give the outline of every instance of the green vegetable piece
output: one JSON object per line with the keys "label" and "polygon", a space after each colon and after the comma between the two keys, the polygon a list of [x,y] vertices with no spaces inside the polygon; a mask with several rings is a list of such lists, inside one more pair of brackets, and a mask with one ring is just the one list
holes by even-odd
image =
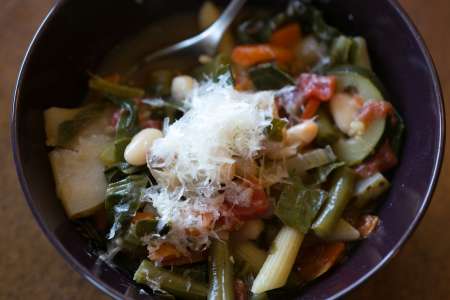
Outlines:
{"label": "green vegetable piece", "polygon": [[233,266],[230,259],[231,257],[228,242],[214,239],[210,247],[209,277],[210,282],[210,286],[208,294],[208,300],[234,300],[234,289]]}
{"label": "green vegetable piece", "polygon": [[275,215],[281,219],[285,224],[299,231],[304,234],[308,232],[314,219],[328,196],[325,191],[306,187],[298,177],[292,177],[292,184],[286,184],[281,194],[275,209]]}
{"label": "green vegetable piece", "polygon": [[367,44],[366,40],[362,37],[356,37],[352,39],[352,45],[350,50],[349,61],[352,65],[354,65],[370,70],[372,70],[372,68],[369,56]]}
{"label": "green vegetable piece", "polygon": [[82,108],[80,112],[78,112],[72,120],[68,120],[63,122],[58,126],[57,141],[57,146],[66,146],[79,134],[81,130],[85,128],[94,121],[99,119],[104,111],[106,107],[105,102],[96,102]]}
{"label": "green vegetable piece", "polygon": [[326,182],[327,181],[330,174],[335,170],[345,165],[345,163],[343,162],[334,162],[323,166],[319,167],[313,170],[312,175],[312,182],[311,184],[315,185],[319,185]]}
{"label": "green vegetable piece", "polygon": [[142,237],[146,235],[148,235],[155,232],[158,222],[158,221],[154,219],[152,220],[142,220],[138,221],[135,225],[136,229],[136,234],[138,237]]}
{"label": "green vegetable piece", "polygon": [[330,146],[327,146],[323,149],[318,149],[312,150],[302,154],[299,154],[287,160],[287,169],[290,174],[301,174],[309,170],[317,168],[335,161],[336,160],[336,156]]}
{"label": "green vegetable piece", "polygon": [[291,1],[288,6],[286,10],[286,14],[289,19],[299,20],[301,24],[302,32],[305,34],[312,33],[317,38],[321,41],[330,44],[335,38],[339,36],[339,31],[335,28],[327,24],[324,19],[321,11],[311,5],[308,4],[307,1],[298,1]]}
{"label": "green vegetable piece", "polygon": [[369,69],[360,66],[354,65],[341,65],[335,67],[328,71],[330,73],[339,73],[343,74],[348,73],[354,73],[359,75],[367,79],[380,91],[381,95],[385,97],[386,99],[386,90],[384,86],[381,81],[375,73]]}
{"label": "green vegetable piece", "polygon": [[[363,135],[350,138],[341,137],[337,142],[333,144],[333,148],[339,160],[346,162],[350,166],[360,163],[372,153],[380,141],[385,131],[386,118],[382,118],[374,121],[365,131]],[[358,74],[358,73],[346,71],[333,71],[328,74],[336,75],[338,92],[344,92],[350,89],[355,90],[364,101],[380,101],[384,98],[381,93],[369,79]]]}
{"label": "green vegetable piece", "polygon": [[208,289],[207,285],[191,279],[188,277],[177,274],[163,268],[157,267],[147,260],[143,260],[139,267],[135,273],[133,279],[139,284],[147,285],[149,287],[157,290],[162,289],[181,299],[188,299],[199,300],[206,299],[208,294]]}
{"label": "green vegetable piece", "polygon": [[345,64],[349,62],[350,54],[350,50],[352,46],[352,39],[348,37],[341,35],[333,41],[330,52],[330,55],[332,62],[334,65]]}
{"label": "green vegetable piece", "polygon": [[316,140],[317,144],[323,147],[327,145],[331,145],[339,139],[340,135],[339,131],[334,124],[328,111],[323,108],[320,108],[317,116],[316,123],[318,126],[318,132]]}
{"label": "green vegetable piece", "polygon": [[130,99],[138,97],[144,97],[145,91],[141,89],[119,84],[113,83],[98,76],[93,76],[89,81],[89,85],[90,89],[99,92],[105,96],[111,96],[123,99]]}
{"label": "green vegetable piece", "polygon": [[135,215],[141,204],[141,199],[143,191],[148,183],[148,178],[144,175],[130,175],[124,179],[113,183],[108,184],[107,188],[105,204],[105,208],[112,223],[110,230],[107,236],[108,239],[113,239],[119,232],[130,219]]}
{"label": "green vegetable piece", "polygon": [[342,215],[353,194],[355,179],[355,173],[351,169],[344,167],[337,171],[333,176],[332,183],[332,187],[329,193],[328,200],[315,221],[312,227],[316,235],[320,237],[325,238],[332,232]]}
{"label": "green vegetable piece", "polygon": [[249,75],[257,91],[258,90],[277,90],[282,88],[288,85],[294,85],[295,83],[292,77],[278,68],[275,64],[268,63],[266,64],[261,64],[254,67],[249,70]]}
{"label": "green vegetable piece", "polygon": [[223,54],[219,54],[211,60],[209,63],[202,65],[198,67],[193,71],[193,75],[196,79],[200,81],[204,80],[208,78],[212,78],[214,82],[218,81],[220,76],[227,74],[230,76],[228,82],[230,85],[234,85],[234,80],[232,72],[230,65],[231,61],[230,57]]}
{"label": "green vegetable piece", "polygon": [[271,125],[270,125],[266,128],[265,133],[268,138],[273,141],[280,142],[283,140],[283,132],[288,123],[287,121],[283,119],[278,119],[276,118],[272,120]]}
{"label": "green vegetable piece", "polygon": [[355,198],[353,204],[356,208],[364,208],[374,200],[378,198],[383,194],[389,189],[390,185],[389,181],[380,173],[377,173],[372,176],[368,178],[363,179],[357,182],[355,186],[354,196]]}

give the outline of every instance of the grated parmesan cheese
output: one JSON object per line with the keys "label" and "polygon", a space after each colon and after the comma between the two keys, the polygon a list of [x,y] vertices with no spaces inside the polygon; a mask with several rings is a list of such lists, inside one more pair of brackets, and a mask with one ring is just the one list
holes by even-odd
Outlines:
{"label": "grated parmesan cheese", "polygon": [[[148,167],[159,184],[149,188],[146,193],[146,200],[150,202],[157,211],[162,221],[171,223],[171,231],[155,243],[160,243],[165,240],[170,242],[183,252],[188,248],[192,250],[200,250],[208,245],[209,237],[216,236],[215,222],[220,218],[219,208],[223,205],[224,197],[219,191],[225,187],[230,188],[235,172],[236,159],[251,159],[256,157],[261,149],[264,136],[264,129],[271,124],[274,104],[274,92],[270,91],[253,93],[237,91],[226,83],[223,77],[219,83],[207,82],[194,89],[187,101],[190,108],[182,118],[167,128],[164,137],[155,141],[148,155]],[[234,205],[248,206],[248,197],[236,198]],[[193,236],[186,236],[186,229],[195,229],[197,234]]]}

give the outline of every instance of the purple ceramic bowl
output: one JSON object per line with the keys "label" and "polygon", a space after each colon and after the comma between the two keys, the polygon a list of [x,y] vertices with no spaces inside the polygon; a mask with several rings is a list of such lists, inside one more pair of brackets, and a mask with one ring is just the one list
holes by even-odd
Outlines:
{"label": "purple ceramic bowl", "polygon": [[[168,11],[194,11],[201,1],[171,1],[170,9],[165,0],[121,1],[99,0],[65,0],[57,3],[45,20],[35,36],[27,53],[18,78],[11,118],[12,145],[18,176],[28,203],[38,223],[48,238],[68,262],[90,282],[113,298],[146,299],[150,297],[140,294],[130,278],[121,271],[101,263],[87,251],[87,241],[77,233],[74,226],[66,217],[57,197],[45,145],[43,110],[51,106],[75,107],[87,92],[87,70],[94,70],[107,52],[122,39],[137,32],[153,20],[167,16]],[[392,188],[378,211],[382,224],[375,233],[356,247],[346,262],[320,280],[300,291],[296,297],[303,299],[338,298],[362,283],[390,260],[407,240],[422,217],[430,201],[438,176],[444,151],[444,108],[438,79],[435,69],[421,37],[397,2],[390,0],[365,1],[355,0],[329,0],[317,2],[325,12],[328,20],[346,33],[362,35],[367,38],[375,70],[387,87],[390,98],[404,118],[407,126],[407,133],[400,164],[392,178]],[[282,5],[283,1],[264,1],[271,5]]]}

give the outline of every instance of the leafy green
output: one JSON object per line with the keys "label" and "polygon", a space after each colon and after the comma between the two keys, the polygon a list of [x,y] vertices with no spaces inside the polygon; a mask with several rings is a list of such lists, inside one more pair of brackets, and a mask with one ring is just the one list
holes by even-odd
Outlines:
{"label": "leafy green", "polygon": [[140,103],[147,105],[150,109],[151,119],[159,119],[161,120],[168,117],[171,122],[177,119],[182,116],[182,115],[188,108],[186,104],[172,100],[171,101],[155,98],[157,99],[145,99]]}
{"label": "leafy green", "polygon": [[119,162],[115,164],[110,166],[109,168],[105,170],[105,175],[108,183],[115,182],[123,179],[130,175],[141,173],[143,173],[147,170],[146,166],[133,166],[129,164],[126,162]]}
{"label": "leafy green", "polygon": [[327,24],[324,19],[321,11],[308,3],[311,1],[300,0],[295,1],[291,1],[288,6],[286,10],[286,14],[288,18],[295,19],[299,20],[301,24],[303,33],[306,34],[311,33],[322,42],[330,43],[339,35],[339,31],[335,28]]}
{"label": "leafy green", "polygon": [[272,120],[271,125],[270,125],[266,128],[265,133],[268,138],[273,141],[280,142],[283,140],[283,131],[285,127],[286,127],[288,122],[285,120],[276,118]]}
{"label": "leafy green", "polygon": [[201,81],[210,78],[215,82],[218,82],[219,78],[223,75],[228,74],[230,79],[227,81],[230,85],[234,85],[234,79],[232,71],[230,66],[231,62],[231,58],[223,54],[219,54],[209,62],[194,69],[193,74],[195,78]]}
{"label": "leafy green", "polygon": [[89,81],[89,88],[100,93],[105,96],[111,96],[123,99],[131,99],[137,97],[144,97],[145,91],[139,88],[132,87],[124,85],[120,85],[109,81],[102,78],[94,75]]}
{"label": "leafy green", "polygon": [[274,64],[270,63],[261,64],[254,67],[249,70],[249,75],[254,85],[257,90],[277,90],[282,88],[288,85],[294,85],[295,83],[292,77],[281,70]]}
{"label": "leafy green", "polygon": [[327,192],[316,188],[310,188],[304,185],[299,177],[291,177],[291,184],[286,184],[282,191],[278,202],[275,209],[275,215],[281,219],[285,224],[300,231],[305,234],[309,231],[311,225],[323,204],[328,196]]}
{"label": "leafy green", "polygon": [[141,199],[143,191],[150,180],[144,175],[131,175],[123,179],[113,183],[108,184],[107,188],[105,204],[105,208],[112,223],[110,230],[107,236],[108,239],[113,239],[119,232],[131,219],[135,215],[141,204]]}
{"label": "leafy green", "polygon": [[68,144],[78,135],[80,131],[88,126],[92,122],[98,119],[101,115],[106,107],[104,102],[99,101],[88,105],[82,108],[80,112],[78,112],[72,120],[68,120],[61,123],[58,128],[57,139],[57,146],[64,146]]}

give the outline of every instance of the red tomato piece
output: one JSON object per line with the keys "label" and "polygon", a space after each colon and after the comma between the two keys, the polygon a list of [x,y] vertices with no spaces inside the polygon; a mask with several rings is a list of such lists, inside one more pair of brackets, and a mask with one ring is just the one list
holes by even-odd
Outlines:
{"label": "red tomato piece", "polygon": [[356,173],[360,175],[361,177],[366,178],[371,176],[378,172],[385,172],[391,169],[397,165],[398,160],[388,141],[386,141],[380,148],[374,156],[366,162],[360,165],[355,169]]}
{"label": "red tomato piece", "polygon": [[234,216],[241,220],[247,220],[257,218],[262,216],[267,213],[270,207],[270,204],[264,191],[261,187],[257,186],[252,186],[253,190],[251,201],[249,206],[235,206],[237,205],[231,207],[231,211]]}
{"label": "red tomato piece", "polygon": [[323,76],[307,73],[305,73],[300,75],[298,79],[298,86],[303,93],[304,98],[308,100],[312,98],[318,99],[322,101],[328,101],[332,98],[336,91],[336,76]]}
{"label": "red tomato piece", "polygon": [[384,101],[371,101],[373,102],[369,102],[362,107],[358,115],[357,119],[362,122],[367,126],[371,124],[374,121],[378,119],[386,117],[387,115],[392,113],[393,109],[392,105],[388,102]]}

